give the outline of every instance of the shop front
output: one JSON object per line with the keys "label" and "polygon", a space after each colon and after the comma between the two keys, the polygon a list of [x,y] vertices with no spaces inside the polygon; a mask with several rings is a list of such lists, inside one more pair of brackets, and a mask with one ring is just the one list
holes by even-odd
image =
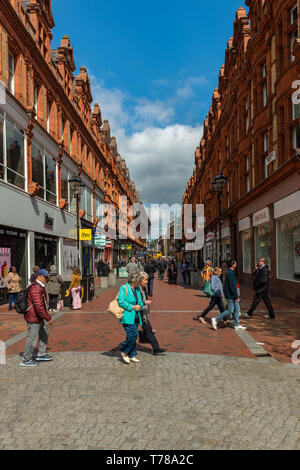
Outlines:
{"label": "shop front", "polygon": [[6,286],[6,280],[10,267],[12,266],[16,267],[17,272],[22,279],[21,283],[22,287],[25,287],[27,283],[27,271],[26,248],[26,232],[21,230],[8,228],[0,226],[0,304],[8,301],[8,294]]}
{"label": "shop front", "polygon": [[34,235],[35,259],[35,264],[41,268],[49,270],[51,265],[58,267],[58,238],[47,235],[44,235],[36,233]]}
{"label": "shop front", "polygon": [[239,232],[238,243],[240,280],[252,287],[252,273],[255,268],[258,258],[265,258],[270,268],[271,275],[270,282],[270,287],[271,295],[278,295],[296,301],[300,301],[300,197],[300,191],[297,191],[239,220]]}

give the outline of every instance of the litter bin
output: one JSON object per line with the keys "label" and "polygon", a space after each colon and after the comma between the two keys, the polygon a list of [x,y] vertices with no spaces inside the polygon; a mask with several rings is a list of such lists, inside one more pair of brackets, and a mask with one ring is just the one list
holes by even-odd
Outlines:
{"label": "litter bin", "polygon": [[83,298],[83,303],[85,303],[91,301],[94,297],[95,290],[94,283],[94,277],[91,273],[91,275],[84,275],[82,278],[82,285],[84,289]]}

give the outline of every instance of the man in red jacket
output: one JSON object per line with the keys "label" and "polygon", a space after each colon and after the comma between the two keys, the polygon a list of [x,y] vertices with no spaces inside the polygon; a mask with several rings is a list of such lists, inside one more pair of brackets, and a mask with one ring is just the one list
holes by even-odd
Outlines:
{"label": "man in red jacket", "polygon": [[[37,273],[36,281],[31,285],[28,292],[27,303],[28,309],[24,317],[27,323],[28,328],[25,349],[23,355],[23,361],[19,364],[24,367],[31,367],[36,366],[38,362],[51,361],[53,358],[46,353],[48,341],[49,333],[46,323],[51,321],[51,317],[47,311],[47,306],[45,286],[49,278],[49,274],[45,269],[41,269]],[[39,337],[39,344],[38,353],[35,361],[33,358],[34,349]]]}

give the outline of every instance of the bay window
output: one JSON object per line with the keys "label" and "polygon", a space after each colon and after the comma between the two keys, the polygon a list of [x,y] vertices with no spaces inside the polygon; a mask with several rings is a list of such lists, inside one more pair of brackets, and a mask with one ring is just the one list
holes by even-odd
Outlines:
{"label": "bay window", "polygon": [[6,117],[0,115],[0,179],[1,179],[22,189],[25,189],[25,155],[24,148],[25,142],[23,130],[20,130],[17,125]]}

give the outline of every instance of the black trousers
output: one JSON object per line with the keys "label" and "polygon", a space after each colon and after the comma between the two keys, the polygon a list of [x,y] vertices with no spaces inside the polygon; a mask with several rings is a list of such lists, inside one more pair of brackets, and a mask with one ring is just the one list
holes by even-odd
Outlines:
{"label": "black trousers", "polygon": [[253,313],[257,307],[259,303],[263,300],[268,310],[269,314],[271,318],[275,318],[274,310],[269,297],[268,292],[269,291],[263,291],[265,292],[259,294],[255,293],[252,304],[248,312],[248,315],[252,316]]}
{"label": "black trousers", "polygon": [[220,313],[222,313],[226,310],[225,309],[222,297],[216,295],[211,297],[210,303],[208,306],[201,315],[202,318],[205,318],[208,313],[213,309],[215,305],[217,305],[220,311]]}
{"label": "black trousers", "polygon": [[57,310],[58,295],[55,295],[49,294],[49,309],[56,310]]}
{"label": "black trousers", "polygon": [[153,351],[156,351],[160,349],[159,345],[153,332],[152,331],[152,327],[150,322],[149,319],[147,323],[143,323],[142,326],[144,332],[147,338],[153,349]]}

